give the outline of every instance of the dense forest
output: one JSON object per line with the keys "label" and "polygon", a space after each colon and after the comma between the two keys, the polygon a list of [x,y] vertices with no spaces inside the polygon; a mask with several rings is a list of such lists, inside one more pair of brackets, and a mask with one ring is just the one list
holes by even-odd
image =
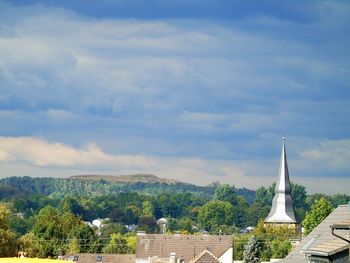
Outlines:
{"label": "dense forest", "polygon": [[[160,231],[157,219],[164,218],[168,220],[167,231],[186,233],[207,232],[215,234],[235,234],[243,240],[248,238],[239,235],[249,226],[256,227],[257,231],[262,231],[259,222],[266,217],[270,209],[274,191],[274,184],[267,188],[261,187],[254,191],[225,184],[213,183],[204,187],[173,181],[169,181],[150,175],[127,176],[127,180],[119,181],[112,180],[108,177],[98,176],[90,177],[52,178],[12,177],[0,180],[0,237],[0,256],[13,254],[20,250],[26,251],[29,255],[42,257],[57,256],[60,250],[67,252],[88,252],[133,253],[135,245],[135,230],[141,230],[151,233],[156,233]],[[316,200],[324,199],[331,209],[350,200],[350,196],[342,194],[327,196],[323,194],[316,194],[308,195],[304,186],[297,184],[292,184],[292,195],[298,220],[302,221]],[[102,227],[97,227],[90,224],[95,219],[102,219]]]}

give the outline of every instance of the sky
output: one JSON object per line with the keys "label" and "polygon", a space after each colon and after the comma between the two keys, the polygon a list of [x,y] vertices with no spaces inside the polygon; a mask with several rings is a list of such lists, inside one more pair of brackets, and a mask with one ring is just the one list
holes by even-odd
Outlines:
{"label": "sky", "polygon": [[270,185],[277,180],[281,148],[281,138],[285,136],[290,178],[292,182],[305,185],[309,193],[321,192],[329,194],[340,193],[350,194],[350,15],[350,1],[301,1],[161,0],[83,0],[48,0],[0,1],[0,178],[12,176],[63,177],[79,174],[108,174],[113,175],[145,173],[204,186],[214,181],[251,189]]}

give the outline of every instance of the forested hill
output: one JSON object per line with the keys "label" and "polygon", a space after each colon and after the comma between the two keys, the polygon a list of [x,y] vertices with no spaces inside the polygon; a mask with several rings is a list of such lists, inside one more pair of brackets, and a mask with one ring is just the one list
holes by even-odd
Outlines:
{"label": "forested hill", "polygon": [[[5,178],[0,180],[0,198],[9,197],[15,195],[23,195],[32,194],[49,195],[55,197],[62,197],[66,195],[83,196],[94,196],[111,195],[123,192],[138,192],[138,193],[155,195],[163,192],[174,193],[188,192],[197,193],[209,197],[213,195],[216,187],[215,185],[209,186],[199,186],[192,184],[157,177],[153,175],[142,174],[132,175],[115,176],[107,175],[78,175],[65,178],[47,178],[31,177],[27,176],[23,177],[13,177]],[[244,189],[237,189],[237,194],[243,196],[251,204],[256,196],[254,191],[243,188]]]}
{"label": "forested hill", "polygon": [[182,184],[191,185],[192,184],[184,183],[171,179],[161,178],[151,174],[136,174],[132,175],[117,175],[119,176],[113,175],[77,175],[69,177],[69,179],[74,179],[84,181],[98,181],[103,180],[110,183],[158,183],[175,184],[179,183]]}

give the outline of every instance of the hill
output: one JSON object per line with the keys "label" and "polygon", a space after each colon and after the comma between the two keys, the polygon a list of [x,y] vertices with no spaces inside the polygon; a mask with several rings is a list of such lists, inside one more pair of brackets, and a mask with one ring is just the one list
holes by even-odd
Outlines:
{"label": "hill", "polygon": [[78,175],[70,176],[69,179],[84,181],[98,181],[102,180],[106,182],[113,183],[163,183],[171,185],[179,183],[186,184],[188,184],[172,179],[160,178],[154,175],[150,174],[136,174],[132,175]]}
{"label": "hill", "polygon": [[[56,198],[62,198],[68,195],[77,196],[88,196],[90,197],[108,195],[115,195],[121,193],[136,192],[140,194],[157,195],[164,192],[172,194],[188,192],[197,194],[211,198],[215,191],[216,185],[202,186],[198,186],[193,184],[185,183],[170,179],[160,178],[154,175],[146,174],[137,174],[135,175],[123,175],[119,176],[109,175],[76,175],[66,178],[46,178],[23,176],[25,177],[9,177],[0,180],[0,199],[10,199],[13,197],[23,197],[37,194],[50,196]],[[237,194],[242,196],[247,200],[249,204],[253,204],[255,197],[255,192],[245,188],[237,189]]]}

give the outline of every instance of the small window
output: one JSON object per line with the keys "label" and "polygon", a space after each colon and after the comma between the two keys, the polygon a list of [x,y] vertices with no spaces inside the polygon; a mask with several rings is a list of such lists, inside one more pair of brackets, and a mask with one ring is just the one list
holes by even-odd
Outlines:
{"label": "small window", "polygon": [[71,259],[73,262],[78,262],[79,258],[79,256],[72,256]]}

